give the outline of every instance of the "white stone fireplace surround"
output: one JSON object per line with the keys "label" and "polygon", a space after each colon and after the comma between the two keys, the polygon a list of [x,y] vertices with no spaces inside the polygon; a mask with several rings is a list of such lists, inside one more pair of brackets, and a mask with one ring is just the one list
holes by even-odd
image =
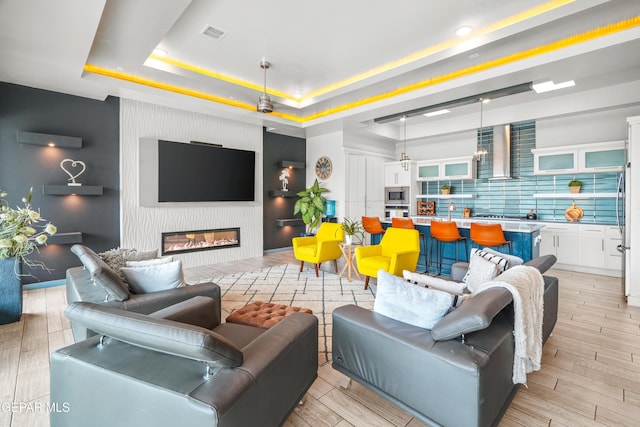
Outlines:
{"label": "white stone fireplace surround", "polygon": [[[120,146],[121,224],[121,246],[126,248],[149,249],[160,249],[160,237],[162,232],[189,230],[201,230],[240,227],[243,244],[228,249],[181,253],[173,256],[183,261],[183,266],[188,267],[211,264],[261,256],[263,248],[262,175],[262,127],[221,118],[122,98],[120,104]],[[141,139],[160,139],[178,142],[199,141],[222,145],[226,147],[256,151],[256,202],[165,203],[154,206],[141,206],[139,195],[139,144]]]}

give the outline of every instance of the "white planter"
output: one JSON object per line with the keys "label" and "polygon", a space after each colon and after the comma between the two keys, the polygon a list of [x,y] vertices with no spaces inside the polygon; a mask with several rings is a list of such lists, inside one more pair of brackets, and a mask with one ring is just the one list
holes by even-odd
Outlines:
{"label": "white planter", "polygon": [[346,245],[351,245],[353,242],[353,236],[351,235],[345,235],[345,241]]}

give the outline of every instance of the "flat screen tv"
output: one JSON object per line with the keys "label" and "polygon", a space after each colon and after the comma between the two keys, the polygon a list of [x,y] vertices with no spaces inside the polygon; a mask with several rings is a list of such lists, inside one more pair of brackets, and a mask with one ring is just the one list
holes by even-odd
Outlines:
{"label": "flat screen tv", "polygon": [[202,143],[181,143],[159,140],[158,145],[158,157],[159,161],[158,172],[158,202],[204,202],[255,201],[255,152],[243,150],[226,148]]}

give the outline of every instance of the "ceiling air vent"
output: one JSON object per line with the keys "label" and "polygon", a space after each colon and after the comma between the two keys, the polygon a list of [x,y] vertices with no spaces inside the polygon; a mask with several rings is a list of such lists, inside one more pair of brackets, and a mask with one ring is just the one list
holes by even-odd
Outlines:
{"label": "ceiling air vent", "polygon": [[223,30],[212,26],[207,26],[200,32],[203,34],[211,37],[217,40],[219,40],[226,36],[227,33]]}

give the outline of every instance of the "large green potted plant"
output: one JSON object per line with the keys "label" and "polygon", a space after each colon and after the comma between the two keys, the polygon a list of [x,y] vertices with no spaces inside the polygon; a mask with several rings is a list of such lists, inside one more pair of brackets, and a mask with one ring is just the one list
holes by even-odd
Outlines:
{"label": "large green potted plant", "polygon": [[321,187],[317,179],[316,179],[311,187],[297,193],[298,199],[295,204],[294,209],[294,215],[300,213],[303,221],[306,225],[307,233],[312,233],[320,224],[324,210],[325,198],[321,195],[329,191],[327,188]]}
{"label": "large green potted plant", "polygon": [[19,321],[22,310],[22,291],[21,286],[22,266],[47,268],[42,262],[30,260],[28,256],[38,250],[37,246],[46,243],[48,236],[56,233],[56,227],[52,224],[41,225],[45,221],[38,210],[33,209],[31,205],[32,189],[30,189],[28,196],[22,199],[24,207],[11,208],[6,201],[7,193],[0,190],[0,324],[12,323]]}

